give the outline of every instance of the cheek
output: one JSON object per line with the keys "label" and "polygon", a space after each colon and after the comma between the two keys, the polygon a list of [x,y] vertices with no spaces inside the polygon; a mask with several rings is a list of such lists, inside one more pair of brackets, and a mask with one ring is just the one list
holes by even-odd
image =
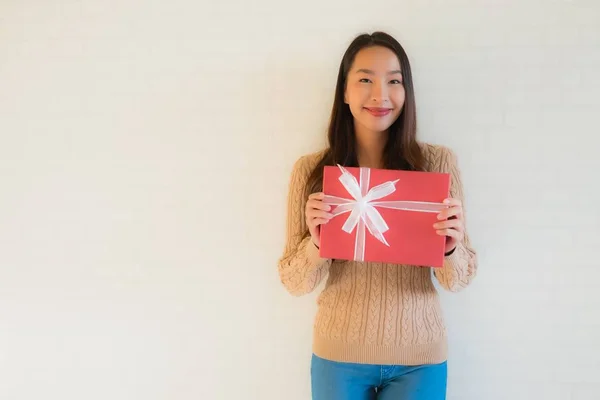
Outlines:
{"label": "cheek", "polygon": [[365,102],[365,96],[364,91],[352,90],[347,93],[347,101],[350,107],[350,108],[354,113],[362,111],[362,107]]}
{"label": "cheek", "polygon": [[347,90],[347,98],[351,101],[356,103],[364,101],[364,99],[369,97],[370,90],[368,85],[360,84],[356,84],[348,87]]}
{"label": "cheek", "polygon": [[363,110],[362,107],[361,103],[356,101],[354,102],[350,102],[349,106],[352,114],[355,118],[359,118]]}
{"label": "cheek", "polygon": [[403,104],[405,100],[406,93],[404,87],[400,87],[396,90],[392,91],[391,96],[393,101],[399,106]]}

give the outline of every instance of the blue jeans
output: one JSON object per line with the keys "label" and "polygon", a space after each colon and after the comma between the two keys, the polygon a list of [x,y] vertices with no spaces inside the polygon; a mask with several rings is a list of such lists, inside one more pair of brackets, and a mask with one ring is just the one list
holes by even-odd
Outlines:
{"label": "blue jeans", "polygon": [[312,400],[445,400],[447,383],[447,363],[415,366],[396,366],[343,363],[326,360],[313,354],[311,364]]}

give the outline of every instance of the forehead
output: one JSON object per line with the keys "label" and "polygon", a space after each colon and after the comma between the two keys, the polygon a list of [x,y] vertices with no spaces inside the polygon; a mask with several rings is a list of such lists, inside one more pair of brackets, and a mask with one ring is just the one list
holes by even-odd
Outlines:
{"label": "forehead", "polygon": [[386,47],[376,46],[365,48],[360,50],[355,57],[351,70],[354,73],[361,69],[365,69],[372,70],[377,73],[385,73],[396,70],[401,70],[398,58],[394,52]]}

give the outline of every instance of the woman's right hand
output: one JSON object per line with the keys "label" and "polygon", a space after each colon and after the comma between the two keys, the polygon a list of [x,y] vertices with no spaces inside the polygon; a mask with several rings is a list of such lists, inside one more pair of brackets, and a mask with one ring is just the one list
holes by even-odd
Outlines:
{"label": "woman's right hand", "polygon": [[305,213],[306,221],[313,243],[318,247],[320,246],[320,225],[328,222],[332,218],[332,214],[328,212],[332,207],[322,202],[325,193],[319,192],[318,193],[314,193],[309,196],[306,205]]}

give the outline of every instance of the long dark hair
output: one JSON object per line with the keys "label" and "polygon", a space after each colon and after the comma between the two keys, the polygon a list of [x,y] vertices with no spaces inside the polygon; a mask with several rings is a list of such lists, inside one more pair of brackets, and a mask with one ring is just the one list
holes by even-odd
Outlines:
{"label": "long dark hair", "polygon": [[405,92],[405,101],[401,113],[395,122],[389,128],[388,139],[383,151],[383,161],[386,169],[423,170],[424,166],[423,154],[416,138],[417,127],[415,97],[411,71],[408,56],[399,42],[387,33],[378,31],[371,34],[361,34],[352,41],[345,53],[340,64],[335,94],[328,132],[328,147],[308,178],[305,190],[305,198],[310,194],[322,190],[323,169],[325,165],[340,165],[352,167],[358,167],[354,126],[354,120],[349,107],[344,101],[344,95],[347,78],[350,69],[358,52],[365,48],[375,46],[383,46],[393,51],[399,59]]}

